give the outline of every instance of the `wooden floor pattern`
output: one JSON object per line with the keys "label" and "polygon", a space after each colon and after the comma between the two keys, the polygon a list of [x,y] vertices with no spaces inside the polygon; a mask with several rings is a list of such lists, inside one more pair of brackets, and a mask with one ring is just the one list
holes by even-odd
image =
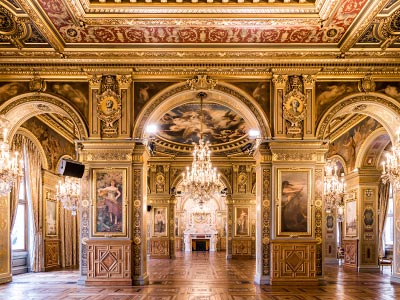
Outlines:
{"label": "wooden floor pattern", "polygon": [[326,300],[335,299],[351,300],[355,299],[360,300],[376,299],[383,300],[400,299],[400,284],[394,284],[390,282],[390,268],[385,269],[382,273],[360,273],[335,265],[326,266],[325,281],[322,285],[314,287],[300,286],[280,286],[258,285],[253,284],[255,269],[255,260],[245,259],[239,259],[225,260],[225,253],[179,253],[176,259],[171,260],[159,259],[148,259],[148,269],[150,276],[150,284],[145,286],[109,287],[88,287],[77,284],[79,277],[79,271],[64,271],[41,273],[33,273],[14,276],[11,283],[0,285],[0,299],[9,300],[43,300],[75,299],[96,300],[196,300],[212,300],[273,299],[277,300],[306,299],[321,299]]}

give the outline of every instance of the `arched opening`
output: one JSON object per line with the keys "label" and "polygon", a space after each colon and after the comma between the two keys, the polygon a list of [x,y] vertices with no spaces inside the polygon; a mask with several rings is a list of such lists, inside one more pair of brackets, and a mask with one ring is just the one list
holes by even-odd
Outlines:
{"label": "arched opening", "polygon": [[27,271],[40,272],[67,267],[76,269],[79,265],[80,248],[79,237],[79,219],[71,215],[71,211],[64,209],[56,199],[56,185],[59,179],[58,171],[58,165],[61,158],[66,157],[78,159],[75,141],[86,138],[88,133],[83,119],[78,111],[65,100],[53,95],[44,93],[28,93],[19,95],[4,102],[1,106],[0,111],[10,122],[8,139],[15,149],[19,151],[24,167],[23,175],[18,181],[10,195],[11,210],[11,224],[10,228],[12,256],[12,274],[19,274]]}
{"label": "arched opening", "polygon": [[[259,133],[259,137],[267,137],[271,136],[268,122],[259,105],[254,99],[237,88],[223,82],[210,90],[191,90],[183,84],[177,84],[159,93],[148,102],[139,117],[134,130],[134,136],[139,140],[143,139],[149,146],[150,155],[148,162],[149,168],[148,187],[146,196],[149,206],[148,223],[148,254],[150,258],[170,258],[179,253],[190,253],[200,249],[212,252],[222,252],[227,258],[236,257],[244,257],[252,259],[256,258],[255,234],[261,224],[256,225],[256,215],[255,160],[245,146],[255,147],[255,139],[249,136],[249,129],[256,129]],[[210,141],[211,159],[212,165],[218,169],[222,183],[217,194],[211,195],[209,201],[202,207],[198,207],[190,194],[185,194],[182,184],[182,174],[192,163],[193,143],[197,143],[203,132],[204,140]],[[169,220],[165,228],[157,224],[157,218],[162,219],[161,214]],[[155,124],[159,131],[149,133],[145,128]],[[199,92],[205,93],[203,106],[200,102]]]}
{"label": "arched opening", "polygon": [[[337,211],[331,213],[325,212],[325,226],[326,238],[324,242],[326,263],[335,263],[343,259],[345,266],[353,267],[359,271],[378,271],[377,267],[381,256],[385,252],[381,242],[386,215],[382,208],[387,203],[389,194],[385,192],[386,200],[382,194],[383,186],[387,186],[382,181],[382,163],[385,159],[384,155],[392,141],[396,141],[399,124],[398,114],[400,108],[394,99],[377,93],[351,95],[339,101],[329,109],[321,120],[317,133],[319,137],[329,140],[329,148],[325,158],[339,161],[343,169],[346,186],[343,201],[344,216],[339,219]],[[338,224],[332,224],[332,220],[336,220]],[[335,253],[341,247],[341,253]]]}

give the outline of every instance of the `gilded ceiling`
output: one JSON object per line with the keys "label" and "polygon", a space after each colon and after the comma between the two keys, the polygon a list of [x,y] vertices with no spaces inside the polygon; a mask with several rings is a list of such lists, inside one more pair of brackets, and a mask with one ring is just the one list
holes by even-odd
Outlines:
{"label": "gilded ceiling", "polygon": [[[105,0],[0,0],[0,16],[2,20],[0,27],[0,59],[6,57],[24,56],[28,57],[89,58],[95,59],[114,58],[119,64],[121,59],[128,61],[140,57],[153,61],[163,59],[173,59],[182,61],[186,58],[208,59],[208,54],[197,50],[205,49],[218,59],[237,57],[245,57],[249,59],[265,59],[273,56],[312,57],[317,58],[325,56],[337,57],[343,55],[361,55],[358,51],[362,46],[364,55],[375,55],[385,49],[387,57],[395,54],[391,51],[399,46],[399,16],[400,2],[392,0],[252,0]],[[365,48],[371,49],[366,54]]]}

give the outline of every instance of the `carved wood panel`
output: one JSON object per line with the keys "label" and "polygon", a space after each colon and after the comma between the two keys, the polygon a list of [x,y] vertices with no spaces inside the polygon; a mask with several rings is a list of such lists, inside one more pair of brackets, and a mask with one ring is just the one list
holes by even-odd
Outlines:
{"label": "carved wood panel", "polygon": [[45,240],[45,254],[44,252],[45,258],[45,271],[61,267],[60,266],[60,245],[59,247],[60,241],[58,240]]}
{"label": "carved wood panel", "polygon": [[131,253],[131,241],[94,240],[96,241],[87,241],[88,249],[88,268],[86,284],[91,285],[121,285],[132,284]]}
{"label": "carved wood panel", "polygon": [[238,240],[236,239],[232,241],[232,255],[235,256],[251,256],[252,251],[252,241],[250,240]]}
{"label": "carved wood panel", "polygon": [[169,257],[169,240],[167,239],[153,239],[155,238],[151,239],[150,248],[151,248],[150,251],[152,257]]}
{"label": "carved wood panel", "polygon": [[274,241],[272,249],[272,265],[271,284],[283,284],[289,282],[299,282],[311,284],[317,284],[316,252],[317,248],[316,242],[310,241],[311,242],[295,241]]}

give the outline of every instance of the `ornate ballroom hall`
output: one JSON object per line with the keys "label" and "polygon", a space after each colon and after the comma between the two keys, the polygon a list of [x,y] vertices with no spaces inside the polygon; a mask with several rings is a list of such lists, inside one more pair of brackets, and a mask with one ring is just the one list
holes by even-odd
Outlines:
{"label": "ornate ballroom hall", "polygon": [[397,194],[400,184],[400,1],[393,0],[0,0],[0,175],[0,296],[15,299],[35,285],[43,287],[29,297],[36,300],[53,287],[48,299],[154,299],[158,295],[167,299],[270,299],[288,296],[292,299],[329,299],[366,299],[381,296],[391,300],[400,294],[400,203]]}

